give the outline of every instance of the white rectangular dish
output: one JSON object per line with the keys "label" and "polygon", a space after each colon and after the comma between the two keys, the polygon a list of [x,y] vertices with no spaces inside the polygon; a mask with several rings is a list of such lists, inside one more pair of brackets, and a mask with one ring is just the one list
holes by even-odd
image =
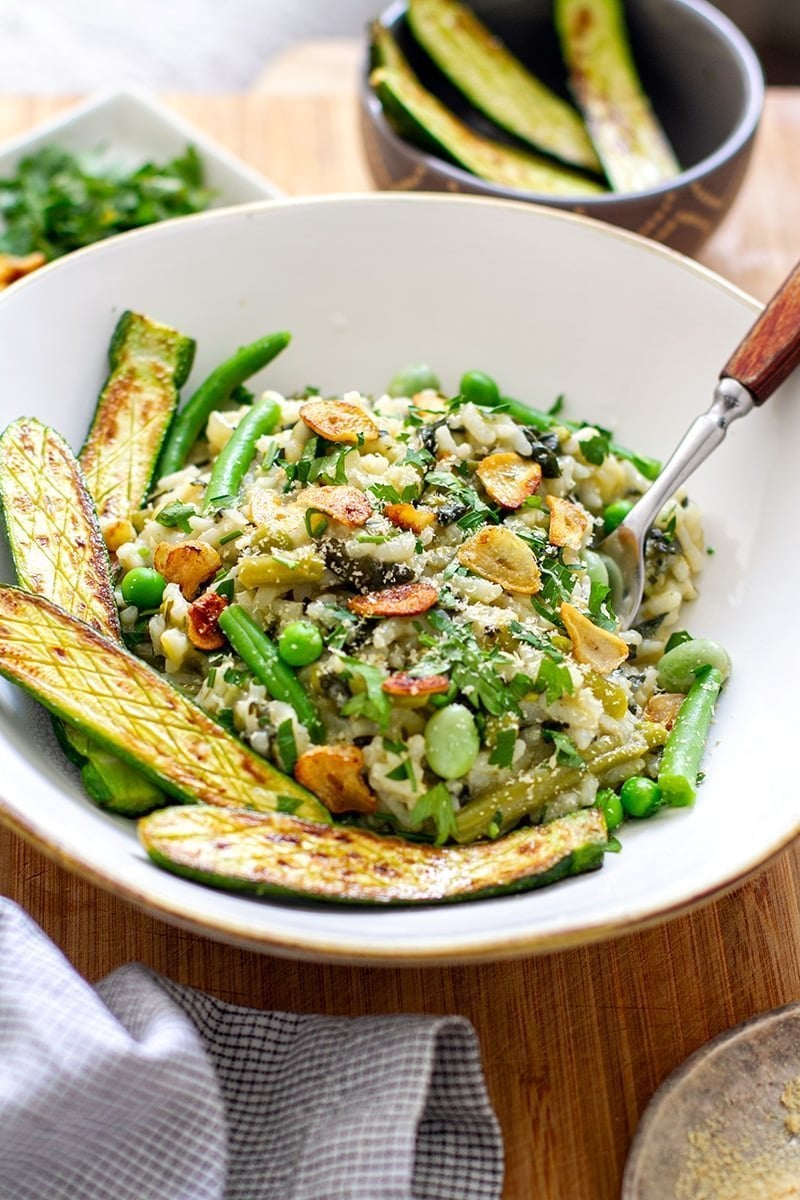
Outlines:
{"label": "white rectangular dish", "polygon": [[168,107],[146,94],[130,90],[98,94],[39,125],[32,130],[0,146],[0,178],[11,176],[21,158],[52,142],[77,153],[105,149],[122,165],[133,167],[148,161],[165,162],[183,153],[189,143],[196,148],[203,162],[205,183],[215,192],[212,207],[217,208],[276,198],[283,194],[277,186]]}

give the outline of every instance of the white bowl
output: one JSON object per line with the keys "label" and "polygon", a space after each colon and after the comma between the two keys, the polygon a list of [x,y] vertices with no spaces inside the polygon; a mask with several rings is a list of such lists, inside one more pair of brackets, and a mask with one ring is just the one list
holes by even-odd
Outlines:
{"label": "white bowl", "polygon": [[[381,389],[398,367],[413,361],[430,361],[451,389],[468,367],[490,371],[508,393],[544,408],[564,392],[570,413],[612,427],[621,441],[645,453],[663,457],[695,414],[707,407],[720,368],[759,310],[755,302],[698,265],[647,241],[592,221],[525,204],[463,197],[374,195],[272,203],[169,222],[92,247],[38,272],[0,297],[0,354],[3,362],[2,423],[22,414],[43,418],[79,448],[105,373],[107,341],[122,309],[140,309],[198,338],[194,382],[234,348],[269,330],[289,328],[294,342],[264,375],[276,388]],[[672,810],[623,830],[623,853],[607,856],[602,871],[521,896],[417,910],[356,909],[259,901],[214,891],[165,873],[147,862],[128,823],[93,808],[56,748],[47,720],[23,694],[3,682],[0,691],[0,816],[41,848],[97,883],[162,917],[203,933],[246,946],[303,957],[379,963],[440,962],[518,955],[592,940],[652,923],[712,895],[755,869],[799,832],[800,808],[789,764],[797,736],[794,694],[798,657],[794,631],[798,575],[794,538],[796,448],[800,443],[798,379],[738,426],[690,484],[705,513],[710,555],[699,600],[684,619],[694,634],[714,637],[730,649],[734,663],[705,759],[706,778],[694,809]],[[6,558],[0,578],[14,579]]]}

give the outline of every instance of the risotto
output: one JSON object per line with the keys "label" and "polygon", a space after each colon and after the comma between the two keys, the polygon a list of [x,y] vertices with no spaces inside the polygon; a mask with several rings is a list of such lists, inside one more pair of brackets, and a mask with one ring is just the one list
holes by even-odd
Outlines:
{"label": "risotto", "polygon": [[[326,399],[311,388],[286,397],[273,391],[245,404],[229,403],[212,413],[184,468],[160,479],[147,507],[104,529],[123,574],[116,593],[126,642],[264,756],[307,787],[342,819],[413,837],[467,841],[504,832],[524,820],[546,821],[596,803],[598,794],[632,777],[654,777],[677,697],[658,686],[657,664],[688,600],[705,555],[699,510],[681,493],[667,503],[648,542],[646,594],[634,628],[620,630],[613,611],[614,571],[592,547],[648,486],[640,458],[618,449],[605,429],[561,420],[556,406],[540,429],[516,418],[493,394],[486,403],[487,378],[472,372],[455,397],[413,372],[381,396],[352,392]],[[132,602],[125,578],[152,567],[165,583],[158,607]],[[256,433],[231,442],[247,421]]]}

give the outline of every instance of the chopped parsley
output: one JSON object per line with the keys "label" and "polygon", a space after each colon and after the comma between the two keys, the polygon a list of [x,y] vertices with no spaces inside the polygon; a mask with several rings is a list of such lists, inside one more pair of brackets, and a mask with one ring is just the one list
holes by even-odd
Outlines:
{"label": "chopped parsley", "polygon": [[414,677],[424,677],[434,674],[445,674],[473,708],[484,710],[495,717],[511,713],[519,713],[519,700],[528,692],[534,690],[534,682],[524,675],[517,673],[509,684],[503,677],[503,669],[507,670],[512,660],[505,654],[493,647],[484,650],[477,642],[468,625],[455,621],[441,611],[433,610],[427,614],[428,622],[435,632],[435,636],[421,632],[417,640],[428,649],[423,658],[408,672]]}
{"label": "chopped parsley", "polygon": [[610,451],[610,435],[607,431],[591,426],[594,431],[590,437],[579,439],[580,452],[585,460],[592,465],[601,466]]}
{"label": "chopped parsley", "polygon": [[544,655],[541,662],[534,685],[536,692],[545,692],[545,700],[547,704],[552,704],[566,694],[571,694],[575,691],[569,668]]}
{"label": "chopped parsley", "polygon": [[438,783],[421,797],[416,803],[410,814],[413,829],[418,829],[427,819],[432,821],[436,829],[435,844],[442,845],[450,836],[454,836],[457,830],[452,799],[444,783]]}
{"label": "chopped parsley", "polygon": [[588,605],[588,611],[595,625],[606,630],[615,630],[618,624],[617,619],[611,607],[609,598],[611,593],[611,587],[594,581],[591,584]]}
{"label": "chopped parsley", "polygon": [[47,144],[21,160],[13,176],[0,180],[0,206],[4,227],[0,236],[0,252],[22,256],[39,250],[49,260],[124,231],[199,211],[208,207],[214,193],[204,186],[202,162],[195,148],[189,145],[183,154],[161,165],[149,162],[133,170],[110,158],[103,150],[76,154],[63,147]]}
{"label": "chopped parsley", "polygon": [[346,675],[360,679],[364,685],[364,690],[353,695],[340,710],[343,716],[362,716],[377,723],[382,730],[387,729],[391,714],[391,703],[389,697],[382,689],[382,683],[389,677],[387,672],[359,660],[342,655],[341,660],[346,668]]}
{"label": "chopped parsley", "polygon": [[555,747],[556,760],[558,764],[576,768],[585,768],[585,763],[571,739],[561,731],[549,729],[543,729],[542,734],[543,739],[552,741]]}
{"label": "chopped parsley", "polygon": [[175,501],[165,506],[155,517],[156,522],[166,528],[176,528],[185,533],[192,533],[189,518],[197,515],[196,508],[190,504]]}
{"label": "chopped parsley", "polygon": [[278,727],[276,733],[276,745],[282,768],[288,774],[292,773],[298,757],[298,753],[291,719],[286,718]]}
{"label": "chopped parsley", "polygon": [[[471,532],[487,524],[498,524],[501,518],[498,510],[485,504],[475,489],[461,479],[445,471],[435,471],[426,478],[426,485],[434,487],[449,494],[453,499],[457,507],[457,516],[454,512],[454,523],[462,530]],[[442,508],[440,515],[445,512]]]}
{"label": "chopped parsley", "polygon": [[516,727],[505,727],[498,731],[495,743],[489,757],[489,764],[504,768],[508,768],[512,765],[517,733]]}
{"label": "chopped parsley", "polygon": [[386,777],[391,780],[398,782],[406,779],[411,785],[412,789],[416,790],[416,778],[410,758],[406,757],[395,768],[388,772]]}
{"label": "chopped parsley", "polygon": [[305,444],[300,459],[294,463],[289,463],[284,458],[276,459],[276,464],[283,469],[287,479],[286,492],[295,482],[304,486],[318,482],[329,485],[343,485],[347,483],[346,466],[347,455],[357,447],[349,445],[336,446],[319,437],[311,437]]}
{"label": "chopped parsley", "polygon": [[418,497],[418,485],[410,484],[399,491],[391,484],[372,484],[368,489],[377,499],[387,504],[408,503],[412,502]]}

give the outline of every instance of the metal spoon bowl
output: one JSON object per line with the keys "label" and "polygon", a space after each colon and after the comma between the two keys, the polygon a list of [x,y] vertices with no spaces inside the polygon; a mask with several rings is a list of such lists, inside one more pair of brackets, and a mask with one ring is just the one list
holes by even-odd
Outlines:
{"label": "metal spoon bowl", "polygon": [[615,611],[623,628],[631,626],[641,603],[645,577],[645,552],[647,537],[666,501],[725,438],[729,425],[766,401],[800,362],[800,266],[799,262],[743,339],[721,372],[710,408],[694,420],[655,481],[618,526],[595,547],[597,552],[607,557],[618,569],[621,581],[613,598]]}

